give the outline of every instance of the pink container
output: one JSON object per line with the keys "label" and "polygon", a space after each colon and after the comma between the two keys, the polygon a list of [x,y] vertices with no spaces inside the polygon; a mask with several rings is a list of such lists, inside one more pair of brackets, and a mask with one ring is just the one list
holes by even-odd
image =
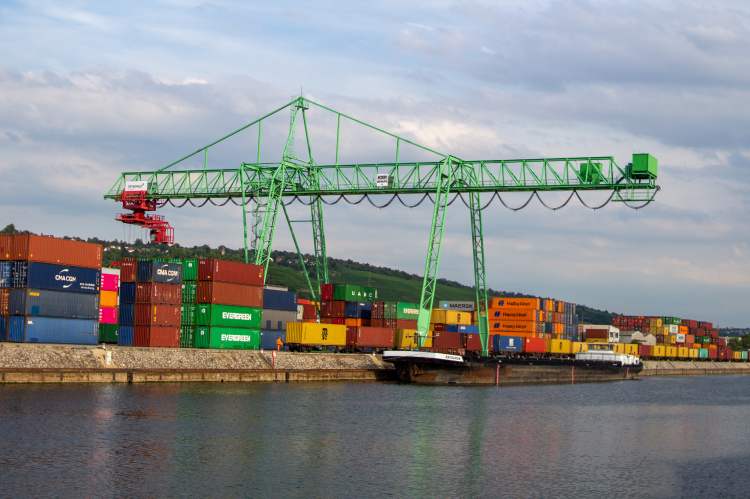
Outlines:
{"label": "pink container", "polygon": [[107,274],[101,273],[101,291],[118,291],[119,276],[115,274]]}
{"label": "pink container", "polygon": [[99,321],[100,323],[109,324],[117,324],[117,307],[100,307]]}

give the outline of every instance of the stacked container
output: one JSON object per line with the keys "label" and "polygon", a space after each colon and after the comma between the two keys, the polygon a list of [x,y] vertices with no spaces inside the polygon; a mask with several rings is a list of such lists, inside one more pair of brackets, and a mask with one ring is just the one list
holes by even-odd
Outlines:
{"label": "stacked container", "polygon": [[[226,349],[260,349],[260,323],[263,301],[264,267],[256,265],[212,259],[201,259],[198,263],[198,272],[196,316],[196,329],[192,346],[199,348]],[[294,309],[296,314],[296,299]]]}
{"label": "stacked container", "polygon": [[193,341],[195,330],[198,265],[198,259],[182,259],[183,273],[182,294],[181,317],[181,328],[180,347],[185,348],[189,348],[193,346]]}
{"label": "stacked container", "polygon": [[137,260],[134,258],[123,258],[120,264],[120,304],[118,314],[118,345],[125,346],[133,346],[134,337],[135,315],[136,291],[136,274]]}
{"label": "stacked container", "polygon": [[[317,323],[319,319],[317,310],[316,303],[312,301],[298,298],[297,305],[298,303],[298,314],[297,318],[299,323],[300,322]],[[300,308],[302,312],[302,316],[300,318],[299,314]],[[320,306],[318,303],[318,307]]]}
{"label": "stacked container", "polygon": [[[555,339],[579,342],[578,320],[575,304],[549,299],[529,298],[499,297],[492,299],[488,311],[488,318],[490,334],[495,335],[542,339]],[[472,322],[476,323],[476,316]]]}
{"label": "stacked container", "polygon": [[[370,320],[371,316],[371,303],[377,301],[379,291],[375,288],[352,285],[345,285],[323,284],[321,288],[321,323],[341,325],[347,325],[346,319],[352,319],[348,324],[352,326],[371,326]],[[379,327],[383,327],[382,323]]]}
{"label": "stacked container", "polygon": [[139,259],[136,266],[135,299],[133,310],[134,317],[133,346],[150,347],[162,347],[175,348],[180,347],[182,291],[182,263],[173,263],[169,262]]}
{"label": "stacked container", "polygon": [[22,342],[88,344],[97,344],[99,336],[98,322],[102,251],[101,245],[51,237],[30,235],[3,236],[0,251],[8,260],[0,266],[0,280],[10,283],[10,289],[6,287],[0,295],[0,313],[6,311],[4,301],[7,296],[7,322],[5,326],[0,325],[0,335],[4,327],[7,341]]}
{"label": "stacked container", "polygon": [[619,327],[623,334],[630,336],[637,332],[645,335],[652,334],[655,338],[655,344],[651,349],[641,344],[641,356],[649,357],[711,359],[720,360],[733,360],[737,352],[733,352],[724,339],[719,337],[719,331],[714,329],[711,322],[699,321],[667,316],[658,317],[654,316],[618,316],[613,319],[613,325]]}
{"label": "stacked container", "polygon": [[7,341],[7,330],[9,318],[9,302],[12,271],[12,263],[10,262],[11,252],[11,246],[12,236],[8,235],[0,235],[0,341]]}
{"label": "stacked container", "polygon": [[[303,320],[298,320],[299,306],[297,299],[297,293],[289,291],[285,289],[275,289],[272,287],[266,286],[263,291],[263,303],[261,327],[260,347],[263,349],[277,349],[277,340],[281,339],[282,343],[286,343],[286,332],[288,323],[301,322]],[[304,306],[302,306],[302,316],[304,317]]]}
{"label": "stacked container", "polygon": [[101,277],[99,319],[99,343],[118,343],[118,318],[119,296],[119,283],[120,269],[103,268]]}

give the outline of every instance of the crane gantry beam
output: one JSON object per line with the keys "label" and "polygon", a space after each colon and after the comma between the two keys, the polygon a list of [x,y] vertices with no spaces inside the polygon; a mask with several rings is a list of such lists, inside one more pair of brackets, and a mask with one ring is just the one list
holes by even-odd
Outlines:
{"label": "crane gantry beam", "polygon": [[[318,285],[328,282],[327,260],[323,219],[322,199],[326,197],[418,194],[430,197],[434,205],[420,304],[418,327],[419,347],[423,346],[428,333],[436,288],[442,238],[449,195],[468,195],[471,226],[476,297],[483,354],[487,355],[489,330],[487,314],[487,296],[480,194],[510,192],[611,191],[610,201],[651,203],[659,189],[656,183],[656,160],[648,155],[634,155],[633,163],[622,167],[610,156],[500,160],[464,160],[438,152],[345,115],[300,96],[284,106],[158,170],[123,173],[104,197],[108,199],[120,200],[128,182],[147,181],[146,200],[169,202],[196,199],[242,199],[246,262],[249,258],[247,246],[247,202],[255,202],[252,261],[268,267],[279,210],[285,198],[309,199]],[[341,118],[395,139],[396,162],[339,164]],[[240,162],[237,168],[208,168],[208,149],[257,124],[258,128],[258,153],[256,162]],[[311,106],[335,114],[337,118],[335,164],[319,166],[313,159],[307,116]],[[260,162],[262,121],[290,107],[289,134],[278,162]],[[405,144],[437,156],[434,161],[400,161],[400,150]],[[204,168],[178,171],[169,169],[200,152],[204,154]],[[308,159],[300,159],[294,149],[295,129],[304,128]],[[321,295],[312,290],[313,297]]]}

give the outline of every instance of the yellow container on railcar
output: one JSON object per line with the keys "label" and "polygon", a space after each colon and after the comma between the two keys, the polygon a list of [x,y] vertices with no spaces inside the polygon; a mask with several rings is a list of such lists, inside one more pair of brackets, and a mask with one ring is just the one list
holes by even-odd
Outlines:
{"label": "yellow container on railcar", "polygon": [[[417,329],[395,329],[395,348],[400,349],[418,349],[417,338]],[[433,331],[429,330],[425,339],[424,347],[432,348],[433,344]]]}
{"label": "yellow container on railcar", "polygon": [[677,351],[677,347],[669,346],[668,345],[665,349],[665,357],[672,358],[676,358],[678,353]]}
{"label": "yellow container on railcar", "polygon": [[663,345],[656,345],[652,347],[652,357],[664,357],[665,355],[665,351],[666,347]]}
{"label": "yellow container on railcar", "polygon": [[677,347],[677,357],[682,358],[688,358],[689,356],[689,349],[686,347]]}
{"label": "yellow container on railcar", "polygon": [[346,346],[346,325],[287,322],[287,331],[286,342],[294,344],[336,346]]}
{"label": "yellow container on railcar", "polygon": [[690,348],[688,353],[688,357],[691,358],[699,358],[699,348]]}
{"label": "yellow container on railcar", "polygon": [[572,341],[568,340],[548,339],[546,349],[547,353],[566,354],[572,354]]}
{"label": "yellow container on railcar", "polygon": [[737,351],[739,352],[733,352],[733,359],[739,360],[743,359],[742,358],[741,352]]}
{"label": "yellow container on railcar", "polygon": [[588,344],[584,342],[572,342],[571,346],[572,348],[572,353],[584,353],[588,352]]}
{"label": "yellow container on railcar", "polygon": [[625,354],[633,355],[635,356],[639,356],[639,348],[638,350],[639,345],[637,344],[624,344],[625,350]]}
{"label": "yellow container on railcar", "polygon": [[613,343],[613,352],[619,354],[624,354],[625,352],[625,344],[619,343]]}
{"label": "yellow container on railcar", "polygon": [[441,309],[433,309],[431,315],[431,323],[436,324],[465,325],[471,325],[472,314],[469,312]]}

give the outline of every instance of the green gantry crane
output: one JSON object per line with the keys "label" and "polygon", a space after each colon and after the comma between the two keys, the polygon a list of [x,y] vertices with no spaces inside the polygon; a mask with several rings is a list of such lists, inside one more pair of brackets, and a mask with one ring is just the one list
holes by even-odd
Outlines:
{"label": "green gantry crane", "polygon": [[[294,97],[288,104],[156,171],[123,173],[104,198],[123,202],[124,208],[143,212],[163,205],[182,206],[194,199],[203,199],[205,203],[214,199],[224,199],[224,204],[241,198],[246,260],[268,268],[279,211],[284,213],[303,266],[304,262],[285,206],[297,200],[310,206],[317,284],[329,283],[322,203],[333,204],[349,196],[361,196],[358,202],[375,195],[392,197],[384,206],[397,199],[406,194],[418,194],[434,203],[420,303],[418,323],[418,341],[421,348],[427,336],[436,287],[446,209],[459,195],[469,208],[471,224],[475,288],[483,355],[487,355],[489,330],[487,311],[487,294],[482,223],[481,193],[489,193],[513,211],[525,207],[535,196],[549,209],[563,208],[575,195],[587,207],[597,209],[612,201],[621,202],[636,210],[652,202],[660,187],[656,185],[657,160],[648,154],[633,154],[633,161],[623,168],[611,157],[583,157],[571,158],[467,161],[429,149],[404,138],[379,129],[302,97]],[[395,163],[339,164],[341,118],[361,125],[395,140]],[[257,160],[253,163],[242,162],[237,169],[208,169],[208,151],[211,147],[257,124],[258,142]],[[334,115],[336,119],[336,144],[335,165],[319,165],[313,159],[307,115],[311,106]],[[260,156],[263,121],[287,108],[291,110],[289,132],[279,163],[260,163]],[[407,145],[437,156],[435,162],[400,162],[401,148]],[[611,191],[610,197],[602,206],[587,206],[578,193],[584,191]],[[529,191],[530,197],[520,208],[510,208],[500,197],[501,192]],[[567,191],[571,194],[561,206],[549,208],[538,195],[548,191]],[[202,152],[204,156],[204,169],[175,171],[169,168]],[[304,129],[307,159],[300,159],[294,149],[295,129]],[[129,194],[125,187],[139,181],[147,186],[140,199]],[[248,249],[248,210],[252,214],[251,245]],[[308,285],[315,301],[320,289],[314,290],[305,268]],[[118,215],[118,220],[134,223],[129,217],[134,215]],[[163,217],[150,217],[163,223]],[[337,197],[333,203],[323,199]]]}

